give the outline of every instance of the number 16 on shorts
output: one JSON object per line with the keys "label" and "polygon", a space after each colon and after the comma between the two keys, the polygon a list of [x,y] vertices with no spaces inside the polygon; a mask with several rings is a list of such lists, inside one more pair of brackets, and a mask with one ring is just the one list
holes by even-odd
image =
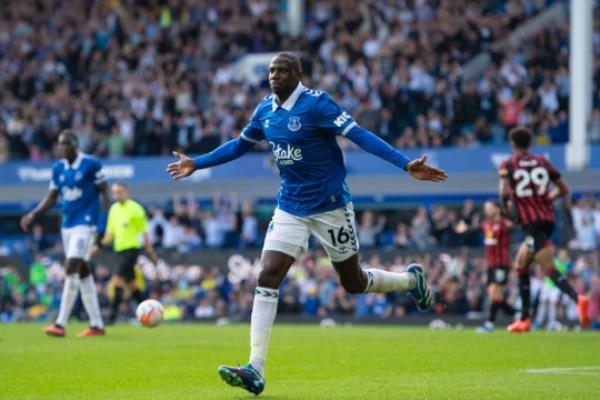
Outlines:
{"label": "number 16 on shorts", "polygon": [[[312,222],[314,225],[312,231],[322,243],[333,262],[334,261],[350,257],[358,251],[358,241],[356,237],[356,233],[354,221],[354,213],[350,207],[345,207],[322,214],[322,218],[315,218]],[[326,235],[324,235],[323,228],[326,227]]]}

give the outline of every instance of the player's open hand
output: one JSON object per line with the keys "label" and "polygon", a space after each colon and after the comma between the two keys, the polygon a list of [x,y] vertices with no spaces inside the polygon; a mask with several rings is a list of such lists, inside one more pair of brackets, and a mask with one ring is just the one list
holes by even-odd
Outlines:
{"label": "player's open hand", "polygon": [[173,155],[178,158],[178,161],[168,165],[166,170],[167,170],[173,179],[178,180],[191,175],[196,169],[194,165],[193,160],[184,154],[174,151],[173,150]]}
{"label": "player's open hand", "polygon": [[32,223],[34,218],[32,214],[30,212],[22,217],[20,221],[20,225],[23,231],[26,232],[28,231],[30,226]]}
{"label": "player's open hand", "polygon": [[412,161],[407,165],[407,170],[410,175],[417,179],[421,180],[425,180],[435,182],[440,182],[445,181],[448,177],[447,173],[444,171],[426,164],[427,158],[426,154],[420,158]]}

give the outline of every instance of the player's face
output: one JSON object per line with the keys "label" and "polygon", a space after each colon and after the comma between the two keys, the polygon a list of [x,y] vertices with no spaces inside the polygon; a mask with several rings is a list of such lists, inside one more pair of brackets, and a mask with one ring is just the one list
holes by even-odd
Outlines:
{"label": "player's face", "polygon": [[269,81],[272,92],[279,97],[289,95],[297,86],[300,79],[299,74],[293,66],[291,62],[283,58],[275,57],[271,62],[269,68]]}
{"label": "player's face", "polygon": [[128,196],[128,190],[124,187],[116,184],[111,187],[112,196],[115,201],[120,202],[127,200]]}
{"label": "player's face", "polygon": [[60,135],[58,143],[58,156],[61,158],[65,158],[71,160],[75,159],[77,154],[77,149],[76,144],[74,141],[64,137]]}
{"label": "player's face", "polygon": [[497,206],[494,203],[490,202],[486,202],[484,205],[484,213],[486,218],[489,219],[495,219],[499,211]]}

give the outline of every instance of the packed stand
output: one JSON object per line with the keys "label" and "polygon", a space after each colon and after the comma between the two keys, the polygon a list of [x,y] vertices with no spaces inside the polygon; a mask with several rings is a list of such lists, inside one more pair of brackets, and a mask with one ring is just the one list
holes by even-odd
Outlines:
{"label": "packed stand", "polygon": [[[204,154],[240,132],[259,100],[269,92],[265,80],[257,88],[233,76],[226,67],[246,54],[289,49],[299,51],[303,58],[307,85],[327,90],[365,126],[398,147],[470,145],[504,140],[505,130],[518,122],[532,125],[540,132],[538,142],[560,142],[566,139],[566,100],[568,93],[566,26],[552,27],[514,52],[491,46],[553,1],[514,0],[485,2],[438,0],[386,2],[307,1],[306,24],[300,38],[291,40],[276,2],[253,0],[235,2],[183,1],[143,2],[120,0],[79,2],[54,1],[8,2],[0,11],[0,161],[11,159],[52,159],[51,149],[61,129],[72,128],[78,133],[82,150],[103,157],[169,154],[172,149]],[[479,79],[463,81],[461,66],[482,50],[493,50],[494,62]],[[592,136],[600,140],[600,109],[596,91]],[[595,64],[596,88],[600,75]]]}
{"label": "packed stand", "polygon": [[[249,317],[252,305],[253,294],[260,262],[232,255],[236,260],[227,259],[227,266],[177,265],[169,266],[162,262],[156,266],[142,258],[136,280],[147,296],[161,301],[165,306],[165,319],[169,321],[217,319],[221,322],[243,320]],[[419,314],[412,300],[404,293],[350,295],[345,292],[328,260],[320,249],[303,254],[293,266],[281,287],[279,307],[281,315],[315,317],[319,319],[346,317],[400,320],[406,316]],[[472,318],[480,317],[487,307],[486,292],[486,267],[484,258],[467,250],[436,254],[398,254],[392,261],[382,262],[380,254],[373,254],[364,261],[365,267],[401,271],[411,262],[419,262],[426,266],[427,275],[436,297],[430,313],[440,317],[460,315]],[[40,256],[31,264],[28,276],[21,275],[14,267],[4,266],[0,271],[0,317],[3,322],[22,320],[50,320],[58,310],[64,275],[61,265],[49,258]],[[568,275],[576,288],[591,294],[590,314],[596,328],[600,328],[600,267],[597,253],[570,253],[564,249],[559,251],[557,259],[564,264]],[[538,270],[532,279],[532,295],[537,313],[534,319],[541,328],[555,329],[560,326],[557,319],[572,324],[577,321],[576,307],[568,299],[552,295],[553,288]],[[110,271],[105,265],[96,265],[95,273],[101,307],[107,313],[114,289],[110,284]],[[516,276],[512,276],[507,287],[508,298],[518,309],[519,305]],[[132,315],[134,303],[123,305],[123,315]],[[79,302],[73,315],[84,318],[83,307]]]}
{"label": "packed stand", "polygon": [[[246,199],[241,200],[234,196],[214,195],[212,201],[198,203],[192,195],[175,194],[167,206],[147,204],[149,237],[154,247],[162,252],[193,253],[204,250],[227,249],[261,249],[272,214],[272,206],[262,207]],[[432,204],[415,207],[375,210],[357,208],[356,216],[357,234],[361,249],[436,251],[451,248],[481,248],[483,244],[482,222],[484,218],[481,205],[469,198],[458,204]],[[600,249],[600,195],[588,194],[576,198],[574,202],[559,201],[555,206],[556,227],[552,240],[557,244],[570,250],[592,251]],[[31,262],[33,253],[43,253],[55,257],[62,253],[60,236],[56,234],[59,221],[55,215],[33,225],[31,234],[25,238],[17,231],[19,239],[0,243],[0,255],[17,254],[27,263]],[[513,229],[511,242],[516,243],[523,239],[519,229]],[[313,249],[320,245],[312,237],[309,243]],[[19,226],[9,222],[6,226]],[[6,231],[7,238],[11,232]]]}

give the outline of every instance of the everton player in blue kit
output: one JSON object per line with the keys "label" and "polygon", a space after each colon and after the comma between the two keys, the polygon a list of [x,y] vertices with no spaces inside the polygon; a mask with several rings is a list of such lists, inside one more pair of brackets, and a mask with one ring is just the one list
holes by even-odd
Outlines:
{"label": "everton player in blue kit", "polygon": [[48,335],[60,337],[65,336],[65,327],[80,289],[83,303],[90,320],[90,328],[80,332],[77,336],[104,336],[104,327],[101,315],[94,281],[89,264],[92,249],[96,236],[96,228],[100,212],[100,197],[102,197],[102,205],[105,210],[109,203],[107,183],[102,171],[102,166],[97,158],[78,152],[78,141],[74,131],[66,130],[59,135],[58,150],[61,159],[54,164],[48,193],[36,208],[22,218],[21,223],[23,230],[27,231],[34,220],[41,216],[55,204],[60,196],[62,215],[62,238],[66,261],[65,265],[66,273],[59,313],[55,324],[44,329]]}
{"label": "everton player in blue kit", "polygon": [[296,54],[285,52],[277,55],[271,62],[269,69],[269,81],[273,93],[260,102],[249,123],[238,138],[230,141],[208,154],[192,159],[175,152],[179,160],[167,166],[167,170],[176,180],[190,175],[196,170],[214,166],[239,158],[261,140],[268,140],[280,173],[281,185],[278,195],[278,203],[266,236],[251,318],[251,349],[249,363],[243,367],[220,366],[218,370],[220,376],[228,384],[241,387],[255,394],[260,394],[264,389],[264,365],[279,295],[278,288],[294,261],[307,246],[311,233],[321,242],[339,276],[342,286],[350,293],[385,292],[400,290],[407,291],[415,300],[420,309],[427,309],[433,299],[420,265],[413,264],[403,273],[388,272],[380,269],[361,269],[357,252],[359,248],[350,193],[344,181],[346,174],[341,151],[336,142],[336,136],[345,136],[365,150],[389,161],[418,179],[439,182],[448,178],[445,172],[426,164],[426,157],[411,161],[372,133],[361,127],[324,92],[305,88],[301,83],[301,63]]}

